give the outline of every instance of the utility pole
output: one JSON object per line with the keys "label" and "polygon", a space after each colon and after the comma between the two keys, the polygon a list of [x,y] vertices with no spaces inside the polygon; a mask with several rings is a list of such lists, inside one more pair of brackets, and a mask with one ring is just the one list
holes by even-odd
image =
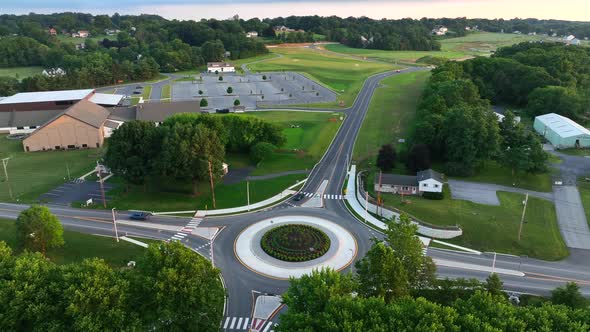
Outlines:
{"label": "utility pole", "polygon": [[525,216],[526,209],[528,201],[528,192],[525,197],[524,205],[523,210],[519,227],[518,236],[518,241],[520,241],[521,237],[522,230]]}
{"label": "utility pole", "polygon": [[66,167],[68,179],[68,181],[71,181],[71,176],[70,172],[69,165],[70,164],[66,163]]}
{"label": "utility pole", "polygon": [[250,198],[249,181],[249,177],[247,177],[247,199],[248,211],[250,211]]}
{"label": "utility pole", "polygon": [[496,260],[497,253],[495,251],[494,254],[492,266],[492,274],[496,273],[495,272],[495,268]]}
{"label": "utility pole", "polygon": [[112,216],[114,228],[116,237],[116,241],[119,242],[118,232],[117,227],[116,221],[115,208],[112,208]]}
{"label": "utility pole", "polygon": [[215,209],[216,207],[215,197],[214,186],[212,171],[212,164],[210,159],[208,162],[209,168],[210,182],[212,197],[213,208]]}
{"label": "utility pole", "polygon": [[103,180],[101,174],[101,169],[99,166],[98,161],[97,164],[97,168],[96,166],[97,172],[97,176],[99,177],[99,181],[101,193],[102,203],[103,201],[103,207],[106,208],[106,201],[104,189]]}
{"label": "utility pole", "polygon": [[[380,169],[379,178],[378,194],[377,201],[377,205],[378,211],[377,211],[380,216],[382,216],[382,209],[383,211],[381,200],[381,195],[382,177],[382,172]],[[381,213],[379,213],[379,208],[380,206]]]}
{"label": "utility pole", "polygon": [[8,185],[9,194],[12,201],[13,198],[13,195],[12,190],[7,171],[7,166],[8,160],[12,157],[2,158],[2,162],[4,170],[5,178]]}

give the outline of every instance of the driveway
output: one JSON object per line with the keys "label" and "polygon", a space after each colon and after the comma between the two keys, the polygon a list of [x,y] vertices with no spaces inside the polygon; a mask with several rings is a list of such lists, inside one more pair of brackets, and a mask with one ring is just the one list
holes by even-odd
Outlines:
{"label": "driveway", "polygon": [[565,241],[567,247],[579,249],[590,249],[590,230],[587,222],[579,192],[577,186],[554,186],[553,188],[555,199],[555,205],[560,231]]}
{"label": "driveway", "polygon": [[499,185],[495,184],[472,182],[450,179],[449,178],[448,183],[450,189],[452,198],[471,201],[476,203],[490,205],[500,205],[500,202],[497,196],[496,191],[503,191],[525,194],[529,194],[531,196],[551,201],[555,200],[552,192],[540,192],[532,191],[520,188]]}

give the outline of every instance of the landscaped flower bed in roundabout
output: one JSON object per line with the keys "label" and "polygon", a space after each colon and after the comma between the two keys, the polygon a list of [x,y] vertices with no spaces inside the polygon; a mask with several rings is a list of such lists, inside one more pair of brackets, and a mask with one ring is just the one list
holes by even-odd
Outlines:
{"label": "landscaped flower bed in roundabout", "polygon": [[262,236],[261,243],[262,249],[269,255],[282,261],[295,262],[300,262],[312,260],[322,256],[327,252],[330,247],[330,239],[325,233],[318,229],[308,225],[292,224],[280,226],[271,229]]}

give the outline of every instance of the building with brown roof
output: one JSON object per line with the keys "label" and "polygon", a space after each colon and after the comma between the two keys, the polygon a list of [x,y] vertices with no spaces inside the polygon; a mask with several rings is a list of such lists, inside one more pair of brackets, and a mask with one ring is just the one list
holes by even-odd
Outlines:
{"label": "building with brown roof", "polygon": [[91,102],[87,100],[83,99],[60,113],[42,126],[38,128],[23,140],[23,147],[25,151],[36,151],[87,148],[97,148],[103,145],[104,139],[104,124],[110,113],[107,109]]}

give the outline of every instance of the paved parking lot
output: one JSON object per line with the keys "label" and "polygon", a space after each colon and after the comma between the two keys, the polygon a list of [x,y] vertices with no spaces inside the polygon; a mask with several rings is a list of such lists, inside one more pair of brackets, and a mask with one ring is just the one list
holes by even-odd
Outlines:
{"label": "paved parking lot", "polygon": [[[102,201],[99,182],[93,181],[81,181],[77,179],[76,180],[62,184],[49,192],[44,194],[39,197],[39,200],[51,204],[64,205],[69,206],[74,202],[79,202],[86,201],[91,197],[95,203],[101,203]],[[108,192],[109,190],[114,188],[114,186],[106,182],[104,184],[104,189],[106,193],[106,200],[109,201]]]}
{"label": "paved parking lot", "polygon": [[[285,72],[287,73],[266,73],[241,75],[237,74],[223,74],[223,81],[219,81],[219,75],[211,74],[202,74],[202,81],[183,81],[174,83],[172,89],[172,100],[185,100],[206,98],[210,109],[223,108],[228,108],[234,105],[234,100],[239,99],[241,105],[249,109],[255,108],[258,103],[281,105],[328,102],[336,101],[337,93],[297,73]],[[231,94],[226,93],[229,86],[234,90]],[[262,78],[266,75],[266,80]],[[198,91],[202,91],[201,96]]]}

